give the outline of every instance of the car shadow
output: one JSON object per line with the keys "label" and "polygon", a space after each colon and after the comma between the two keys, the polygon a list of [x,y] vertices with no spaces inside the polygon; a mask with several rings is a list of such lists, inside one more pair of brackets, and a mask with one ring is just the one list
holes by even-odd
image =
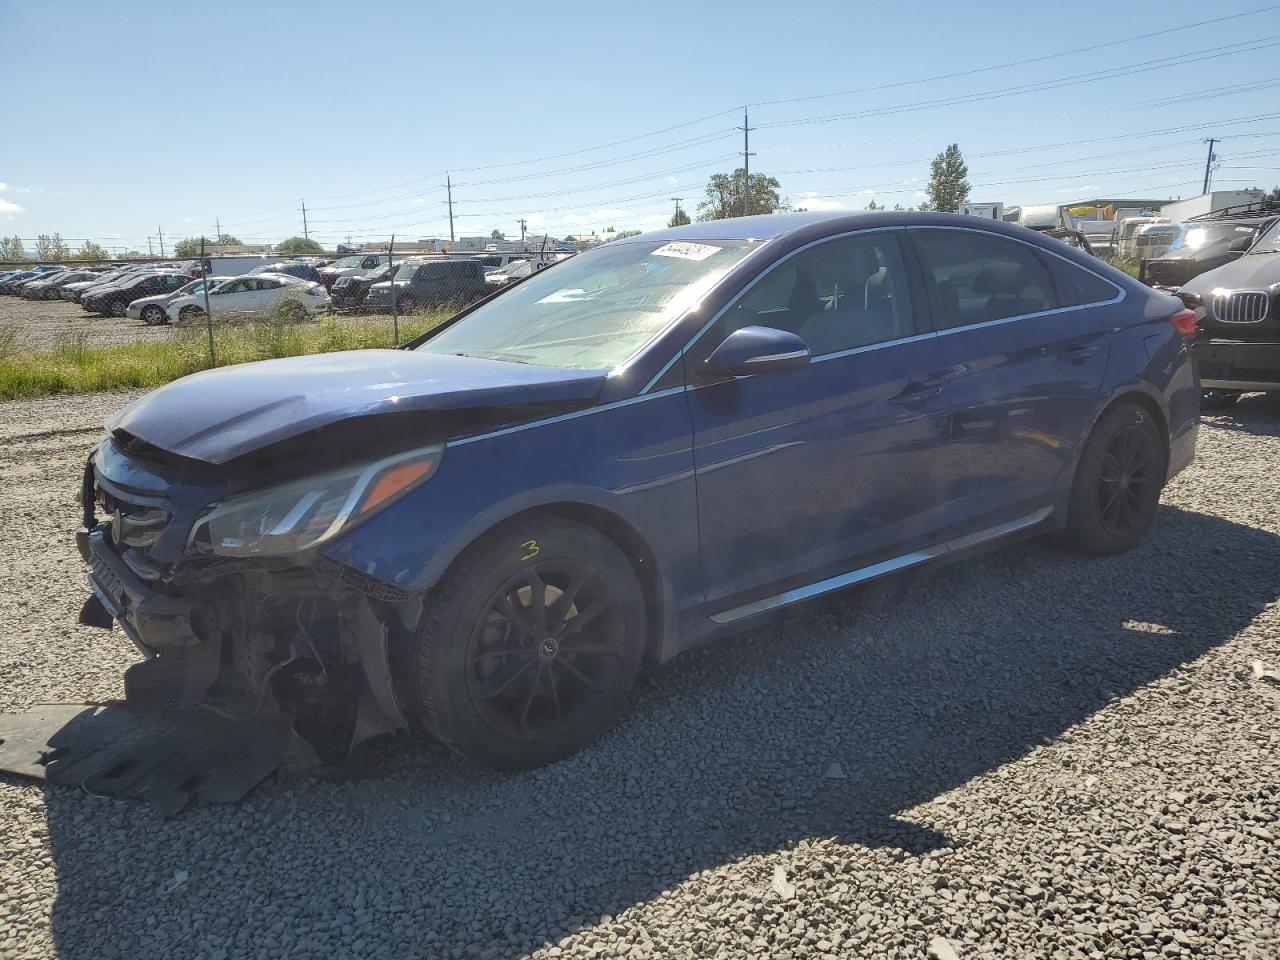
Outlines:
{"label": "car shadow", "polygon": [[1217,428],[1261,436],[1280,436],[1280,392],[1246,394],[1234,405],[1223,410],[1202,410],[1202,419]]}
{"label": "car shadow", "polygon": [[[689,654],[645,675],[628,713],[600,742],[566,761],[527,773],[502,775],[479,772],[429,746],[392,745],[375,752],[362,775],[339,782],[294,783],[260,790],[235,807],[204,807],[167,821],[143,805],[47,786],[48,833],[59,882],[51,929],[60,957],[79,958],[257,954],[262,947],[290,943],[298,956],[321,956],[336,941],[352,956],[503,956],[547,943],[718,866],[789,849],[806,840],[894,849],[907,858],[954,842],[911,818],[911,808],[1028,754],[1108,704],[1229,640],[1280,593],[1274,574],[1279,538],[1266,531],[1166,506],[1145,543],[1127,555],[1088,561],[1038,540],[889,586],[842,596]],[[830,763],[840,763],[847,779],[826,778]],[[749,864],[766,890],[770,868]]]}

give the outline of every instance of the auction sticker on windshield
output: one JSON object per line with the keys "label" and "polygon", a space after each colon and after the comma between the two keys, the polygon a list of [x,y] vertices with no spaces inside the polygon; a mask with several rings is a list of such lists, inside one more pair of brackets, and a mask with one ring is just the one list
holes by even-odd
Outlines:
{"label": "auction sticker on windshield", "polygon": [[697,261],[703,261],[723,249],[715,246],[688,242],[670,242],[652,251],[652,256],[662,256]]}

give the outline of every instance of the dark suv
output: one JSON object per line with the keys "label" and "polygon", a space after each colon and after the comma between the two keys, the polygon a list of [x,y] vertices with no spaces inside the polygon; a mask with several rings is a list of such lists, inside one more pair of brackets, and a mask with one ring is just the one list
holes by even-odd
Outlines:
{"label": "dark suv", "polygon": [[1262,201],[1222,209],[1184,221],[1180,232],[1163,256],[1141,262],[1139,276],[1140,281],[1159,288],[1175,289],[1204,273],[1237,259],[1280,214],[1280,203]]}
{"label": "dark suv", "polygon": [[1235,403],[1244,391],[1280,391],[1280,219],[1274,221],[1239,259],[1198,276],[1180,288],[1178,294],[1197,314],[1198,335],[1191,348],[1198,365],[1203,391],[1202,405],[1207,409],[1223,408]]}
{"label": "dark suv", "polygon": [[479,259],[465,258],[439,258],[427,260],[409,260],[402,265],[392,281],[383,281],[372,285],[366,298],[366,305],[375,308],[390,308],[393,302],[392,287],[394,283],[394,302],[401,313],[410,313],[419,306],[436,306],[446,304],[466,304],[485,295],[488,291],[485,279],[485,266]]}

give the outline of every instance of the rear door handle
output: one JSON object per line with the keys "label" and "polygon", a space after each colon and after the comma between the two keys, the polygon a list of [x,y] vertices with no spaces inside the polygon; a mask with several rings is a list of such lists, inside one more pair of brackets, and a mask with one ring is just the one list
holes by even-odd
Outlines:
{"label": "rear door handle", "polygon": [[910,381],[900,393],[890,398],[890,402],[905,404],[917,404],[941,395],[943,388],[942,383],[929,383],[922,381]]}
{"label": "rear door handle", "polygon": [[1059,358],[1070,362],[1076,362],[1085,360],[1091,358],[1096,354],[1098,349],[1096,345],[1072,345],[1058,354]]}

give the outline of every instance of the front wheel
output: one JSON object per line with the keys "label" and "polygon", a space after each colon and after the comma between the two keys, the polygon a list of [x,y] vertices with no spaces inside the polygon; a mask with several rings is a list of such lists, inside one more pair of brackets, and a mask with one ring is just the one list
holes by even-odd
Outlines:
{"label": "front wheel", "polygon": [[110,315],[115,318],[121,318],[125,316],[127,308],[127,304],[121,301],[113,301],[109,306],[108,311]]}
{"label": "front wheel", "polygon": [[633,568],[620,549],[592,528],[559,518],[513,521],[478,541],[444,578],[420,621],[407,674],[411,677],[410,712],[447,746],[481,766],[492,769],[527,769],[565,757],[592,741],[621,714],[640,667],[646,630],[645,599]]}
{"label": "front wheel", "polygon": [[1221,410],[1231,408],[1241,397],[1241,391],[1217,389],[1202,389],[1201,406],[1203,410]]}
{"label": "front wheel", "polygon": [[52,288],[44,291],[42,295],[44,300],[50,301],[59,299],[60,294],[57,288]]}
{"label": "front wheel", "polygon": [[1105,555],[1125,552],[1141,540],[1154,518],[1165,477],[1166,459],[1160,432],[1149,413],[1137,404],[1123,403],[1110,410],[1095,426],[1081,456],[1071,490],[1065,534],[1068,542],[1081,552],[1092,555]]}
{"label": "front wheel", "polygon": [[141,318],[146,325],[162,325],[167,323],[167,317],[163,309],[157,305],[149,305],[141,311]]}
{"label": "front wheel", "polygon": [[179,323],[191,323],[197,320],[204,315],[204,310],[196,306],[186,306],[179,312]]}
{"label": "front wheel", "polygon": [[412,295],[402,295],[397,302],[397,307],[400,314],[410,314],[417,308],[417,300]]}

